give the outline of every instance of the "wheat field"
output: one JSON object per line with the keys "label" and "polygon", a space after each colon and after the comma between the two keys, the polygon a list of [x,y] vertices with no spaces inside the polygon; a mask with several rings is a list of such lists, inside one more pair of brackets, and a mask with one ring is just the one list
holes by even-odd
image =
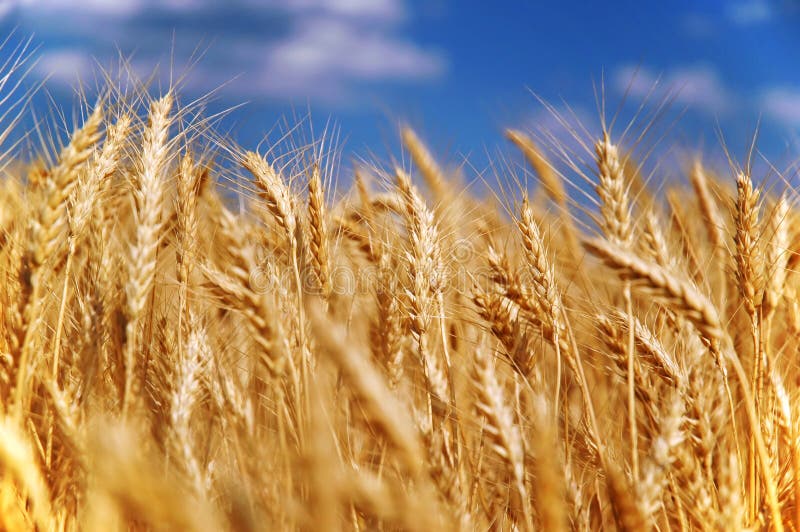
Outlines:
{"label": "wheat field", "polygon": [[282,150],[266,145],[257,153],[229,142],[173,92],[119,91],[111,84],[85,112],[62,147],[29,160],[7,151],[0,193],[0,518],[6,530],[695,530],[800,529],[800,375],[796,361],[800,347],[800,275],[800,218],[790,186],[765,187],[745,161],[713,172],[698,158],[685,168],[685,180],[670,183],[648,174],[613,131],[580,141],[588,166],[563,151],[544,149],[533,132],[506,131],[538,185],[506,180],[506,194],[474,194],[459,172],[441,164],[412,129],[401,128],[405,164],[362,166],[344,180],[324,141]]}

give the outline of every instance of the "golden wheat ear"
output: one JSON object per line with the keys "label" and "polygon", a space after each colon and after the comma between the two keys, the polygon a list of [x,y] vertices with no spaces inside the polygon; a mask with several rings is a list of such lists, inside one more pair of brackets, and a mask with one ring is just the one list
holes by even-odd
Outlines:
{"label": "golden wheat ear", "polygon": [[311,173],[308,185],[308,213],[310,237],[308,241],[313,269],[319,283],[320,291],[324,300],[328,303],[332,295],[330,258],[325,200],[319,164],[312,164]]}
{"label": "golden wheat ear", "polygon": [[137,374],[137,358],[143,342],[141,326],[145,319],[145,311],[155,283],[158,250],[164,222],[163,215],[165,196],[164,173],[170,159],[169,131],[172,121],[170,113],[174,103],[174,95],[170,93],[151,103],[148,124],[144,130],[134,189],[136,232],[135,239],[130,249],[130,267],[125,289],[127,309],[126,338],[124,361],[125,373],[125,383],[122,406],[124,416],[129,411],[141,387]]}

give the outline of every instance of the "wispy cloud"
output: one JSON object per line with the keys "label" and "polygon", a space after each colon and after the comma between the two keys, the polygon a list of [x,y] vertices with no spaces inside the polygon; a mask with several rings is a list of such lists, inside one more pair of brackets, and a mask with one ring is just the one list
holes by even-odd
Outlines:
{"label": "wispy cloud", "polygon": [[404,17],[407,11],[404,5],[396,0],[283,0],[282,4],[289,9],[296,10],[317,11],[322,10],[331,13],[352,17],[366,17],[387,20],[398,20]]}
{"label": "wispy cloud", "polygon": [[[37,71],[63,86],[72,86],[78,78],[89,80],[93,79],[95,63],[109,65],[117,61],[117,49],[107,44],[112,41],[123,54],[133,54],[133,64],[147,74],[160,59],[179,65],[189,62],[200,43],[205,55],[185,82],[190,89],[207,91],[227,82],[228,92],[247,98],[262,96],[282,99],[344,101],[368,87],[380,84],[427,82],[443,75],[447,68],[446,58],[442,52],[416,42],[404,31],[413,16],[405,0],[233,0],[223,3],[205,0],[85,0],[78,10],[70,0],[17,0],[6,5],[4,22],[35,33],[45,44]],[[52,46],[52,42],[67,43],[62,46]]]}
{"label": "wispy cloud", "polygon": [[[638,68],[624,65],[613,72],[612,85],[619,96],[624,93],[635,99],[649,98],[653,101],[671,97],[677,103],[691,107],[693,111],[707,112],[719,116],[724,115],[728,118],[746,116],[754,118],[760,114],[775,125],[794,128],[800,127],[800,86],[785,85],[769,86],[746,91],[736,91],[724,84],[714,70],[709,67],[692,67],[676,68],[659,75],[649,68]],[[736,110],[735,114],[730,111]]]}
{"label": "wispy cloud", "polygon": [[800,88],[776,87],[762,92],[758,101],[759,107],[765,114],[765,115],[782,124],[795,127],[800,125]]}
{"label": "wispy cloud", "polygon": [[85,0],[78,6],[68,0],[9,0],[2,3],[7,6],[9,11],[13,10],[26,11],[34,9],[44,15],[51,13],[68,12],[89,14],[101,14],[119,16],[127,15],[136,12],[152,2],[138,0]]}
{"label": "wispy cloud", "polygon": [[619,68],[613,73],[612,82],[615,88],[621,93],[627,92],[633,98],[649,98],[657,100],[667,98],[671,98],[677,103],[693,107],[697,110],[714,114],[724,113],[732,107],[735,98],[719,77],[715,70],[707,66],[691,66],[675,68],[660,75],[647,68],[628,65]]}
{"label": "wispy cloud", "polygon": [[41,76],[47,78],[51,82],[70,87],[75,86],[82,81],[86,82],[89,80],[87,76],[91,72],[95,65],[90,56],[78,49],[62,48],[44,54],[36,63],[35,70]]}
{"label": "wispy cloud", "polygon": [[356,31],[347,20],[327,18],[317,18],[298,22],[289,35],[280,42],[267,48],[259,65],[261,73],[258,77],[258,86],[272,94],[293,93],[313,88],[320,95],[329,90],[340,94],[348,82],[377,81],[385,80],[408,81],[429,79],[437,76],[443,72],[445,63],[441,55],[423,49],[413,43],[385,35],[377,31]]}
{"label": "wispy cloud", "polygon": [[772,19],[774,15],[773,7],[765,0],[746,0],[742,1],[731,2],[726,8],[726,14],[729,20],[738,25],[750,25],[763,23]]}

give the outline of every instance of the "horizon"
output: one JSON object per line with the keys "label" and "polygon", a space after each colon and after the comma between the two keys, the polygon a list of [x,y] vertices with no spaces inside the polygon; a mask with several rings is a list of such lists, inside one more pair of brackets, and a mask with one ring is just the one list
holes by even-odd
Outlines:
{"label": "horizon", "polygon": [[[542,101],[583,124],[593,134],[599,129],[602,104],[609,120],[621,108],[618,126],[627,122],[644,100],[649,110],[671,101],[660,121],[658,134],[641,144],[658,159],[670,151],[695,152],[697,145],[716,167],[725,163],[723,143],[740,165],[757,130],[758,152],[789,179],[794,178],[800,110],[800,79],[792,65],[800,63],[800,14],[797,3],[756,0],[728,3],[675,2],[670,6],[643,6],[621,1],[614,10],[596,6],[531,6],[505,1],[500,9],[486,9],[473,2],[386,0],[291,0],[286,2],[237,0],[223,5],[209,0],[123,1],[92,0],[77,11],[67,0],[9,1],[0,5],[0,22],[13,43],[31,39],[37,61],[30,75],[31,84],[47,79],[37,109],[46,104],[67,112],[80,104],[75,87],[95,84],[100,67],[111,67],[125,57],[136,75],[144,77],[162,65],[154,84],[163,86],[185,73],[180,93],[186,101],[211,93],[209,114],[233,109],[220,125],[238,144],[254,148],[283,122],[287,128],[305,120],[299,129],[306,135],[317,135],[329,124],[338,132],[342,161],[363,160],[384,164],[401,157],[399,125],[410,124],[447,166],[468,166],[468,178],[486,177],[514,151],[502,137],[504,128],[516,128],[569,143],[569,135]],[[4,60],[14,47],[6,45],[0,53]],[[667,178],[681,172],[679,168],[666,168]],[[766,173],[769,167],[761,160],[759,172]],[[639,120],[635,130],[649,125]],[[598,90],[606,99],[598,104]]]}

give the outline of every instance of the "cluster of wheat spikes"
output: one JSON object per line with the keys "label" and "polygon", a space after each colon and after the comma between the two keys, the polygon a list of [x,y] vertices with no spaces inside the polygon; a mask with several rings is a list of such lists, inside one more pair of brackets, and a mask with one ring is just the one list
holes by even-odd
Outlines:
{"label": "cluster of wheat spikes", "polygon": [[[698,161],[688,174],[692,189],[649,192],[637,165],[609,132],[583,145],[592,159],[590,171],[562,150],[560,172],[525,132],[507,132],[543,186],[529,199],[523,190],[504,205],[474,196],[437,162],[413,131],[404,128],[401,138],[413,164],[404,170],[356,172],[352,193],[332,190],[332,160],[319,143],[285,153],[246,151],[223,141],[170,91],[158,99],[109,91],[87,112],[56,156],[29,163],[8,161],[0,190],[0,514],[3,529],[324,530],[347,529],[484,530],[800,528],[800,375],[796,361],[800,347],[800,276],[794,274],[800,255],[800,219],[789,194],[771,198],[753,182],[749,166],[715,178]],[[592,189],[596,192],[581,204],[570,197]]]}

